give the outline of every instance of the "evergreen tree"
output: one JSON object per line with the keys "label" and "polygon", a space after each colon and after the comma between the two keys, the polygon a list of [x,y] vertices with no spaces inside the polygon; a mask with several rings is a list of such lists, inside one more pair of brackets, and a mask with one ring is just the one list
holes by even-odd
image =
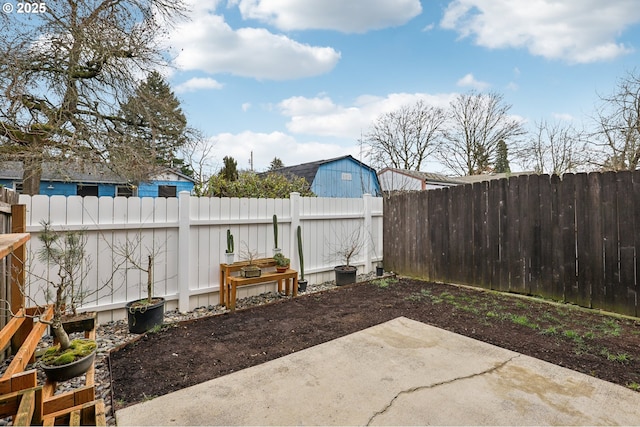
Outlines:
{"label": "evergreen tree", "polygon": [[184,161],[176,157],[176,150],[185,144],[187,140],[187,121],[179,102],[169,85],[157,71],[152,71],[144,82],[139,85],[134,94],[121,108],[124,119],[127,143],[136,145],[147,155],[155,159],[155,164],[159,166],[167,166],[183,171]]}
{"label": "evergreen tree", "polygon": [[511,172],[510,169],[508,157],[508,148],[504,140],[500,139],[497,145],[496,154],[496,160],[494,170],[497,173],[507,173]]}
{"label": "evergreen tree", "polygon": [[223,159],[224,164],[219,173],[218,176],[222,178],[226,181],[231,182],[238,180],[237,161],[231,157],[226,155]]}
{"label": "evergreen tree", "polygon": [[279,157],[274,157],[274,158],[271,162],[268,169],[268,172],[275,171],[275,170],[283,168],[285,166],[281,159],[277,158]]}

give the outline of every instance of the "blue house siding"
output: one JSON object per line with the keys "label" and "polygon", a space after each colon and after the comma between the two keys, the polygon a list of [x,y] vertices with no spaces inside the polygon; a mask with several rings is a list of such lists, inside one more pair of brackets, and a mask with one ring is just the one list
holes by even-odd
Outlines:
{"label": "blue house siding", "polygon": [[321,197],[348,197],[346,198],[361,197],[366,193],[376,196],[382,194],[375,171],[362,166],[361,164],[348,157],[320,165],[317,172],[314,180],[311,186],[311,190],[317,195]]}
{"label": "blue house siding", "polygon": [[192,192],[194,185],[194,183],[190,181],[155,181],[148,183],[141,183],[138,188],[138,197],[158,197],[158,190],[160,185],[172,186],[176,186],[176,197],[181,191],[185,191]]}

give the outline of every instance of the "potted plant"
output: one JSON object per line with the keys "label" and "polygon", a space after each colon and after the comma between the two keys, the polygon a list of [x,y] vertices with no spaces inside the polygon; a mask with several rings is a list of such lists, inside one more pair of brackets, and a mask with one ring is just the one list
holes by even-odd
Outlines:
{"label": "potted plant", "polygon": [[163,324],[164,318],[165,299],[161,297],[153,297],[154,271],[154,264],[155,258],[159,253],[159,249],[147,249],[146,263],[143,262],[143,254],[138,249],[142,242],[142,238],[139,233],[134,241],[127,239],[126,243],[115,248],[114,252],[122,257],[126,263],[125,272],[131,269],[138,270],[146,274],[146,298],[143,298],[128,302],[125,306],[127,313],[129,331],[132,333],[141,334],[150,330]]}
{"label": "potted plant", "polygon": [[278,215],[274,214],[272,219],[273,223],[274,240],[274,244],[273,253],[275,258],[275,255],[281,253],[281,248],[279,248],[278,243],[278,229],[277,216]]}
{"label": "potted plant", "polygon": [[225,263],[229,265],[234,263],[234,238],[232,234],[231,233],[230,229],[227,229],[227,247],[225,251]]}
{"label": "potted plant", "polygon": [[282,273],[286,271],[289,267],[290,263],[290,259],[285,257],[282,253],[276,253],[273,257],[276,263],[276,271],[280,273]]}
{"label": "potted plant", "polygon": [[76,306],[83,293],[82,280],[86,275],[90,261],[85,252],[86,238],[82,231],[60,233],[53,230],[48,222],[42,222],[43,230],[39,236],[43,246],[38,250],[37,255],[40,260],[56,268],[56,279],[47,279],[47,296],[51,296],[49,291],[53,291],[53,317],[49,323],[57,344],[47,349],[40,359],[39,364],[50,381],[64,381],[83,374],[91,367],[94,361],[96,352],[96,341],[88,339],[77,339],[71,340],[64,326],[63,318],[67,311],[76,311]]}
{"label": "potted plant", "polygon": [[297,226],[297,237],[298,249],[299,261],[300,277],[298,281],[298,288],[299,292],[305,292],[307,285],[307,280],[304,279],[304,260],[303,256],[302,237],[301,226]]}
{"label": "potted plant", "polygon": [[382,261],[378,261],[376,265],[376,276],[378,276],[379,277],[384,275],[384,270],[383,263]]}
{"label": "potted plant", "polygon": [[257,251],[249,249],[248,245],[245,244],[246,249],[242,253],[244,259],[248,261],[248,265],[241,267],[241,275],[246,278],[257,277],[261,277],[261,269],[258,265],[254,264],[255,260],[259,257]]}
{"label": "potted plant", "polygon": [[342,236],[341,243],[334,249],[334,254],[342,260],[343,260],[343,264],[335,267],[334,269],[335,273],[336,285],[340,286],[356,283],[357,266],[350,265],[352,258],[358,254],[362,248],[363,243],[360,237],[360,230],[357,229],[350,234]]}

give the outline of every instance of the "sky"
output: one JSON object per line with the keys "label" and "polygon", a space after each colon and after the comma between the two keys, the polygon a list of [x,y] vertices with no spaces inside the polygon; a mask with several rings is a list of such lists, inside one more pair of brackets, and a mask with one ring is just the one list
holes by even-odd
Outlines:
{"label": "sky", "polygon": [[[210,162],[214,170],[221,166],[223,156],[233,156],[240,169],[250,169],[253,156],[253,170],[264,171],[275,156],[287,166],[350,154],[367,163],[366,151],[358,142],[380,115],[420,100],[432,105],[445,107],[456,95],[470,91],[499,93],[511,108],[510,113],[521,119],[529,129],[542,120],[569,122],[580,128],[589,122],[601,97],[614,91],[618,81],[630,72],[640,71],[640,4],[635,0],[187,0],[189,21],[180,22],[168,31],[167,40],[173,66],[167,77],[181,103],[190,126],[198,128],[213,146]],[[429,162],[427,171],[448,173],[443,166]]]}

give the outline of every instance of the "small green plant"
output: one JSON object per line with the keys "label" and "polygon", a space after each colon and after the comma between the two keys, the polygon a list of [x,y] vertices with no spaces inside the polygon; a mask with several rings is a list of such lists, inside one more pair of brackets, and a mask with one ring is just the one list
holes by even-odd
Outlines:
{"label": "small green plant", "polygon": [[231,233],[230,229],[227,229],[227,247],[225,252],[228,253],[234,253],[234,238],[232,234]]}
{"label": "small green plant", "polygon": [[278,267],[285,267],[290,265],[290,259],[285,257],[282,253],[276,253],[273,257]]}
{"label": "small green plant", "polygon": [[531,321],[530,320],[527,316],[519,315],[512,315],[511,314],[510,319],[513,323],[533,329],[537,329],[540,327],[539,326]]}
{"label": "small green plant", "polygon": [[554,336],[558,334],[558,331],[556,327],[552,326],[544,329],[540,332],[541,334],[546,335]]}
{"label": "small green plant", "polygon": [[639,384],[635,382],[630,382],[632,383],[627,383],[626,386],[632,390],[636,391],[640,391],[640,384]]}
{"label": "small green plant", "polygon": [[388,288],[391,284],[395,284],[398,280],[394,278],[381,278],[383,279],[378,279],[371,281],[371,283],[379,288],[383,289]]}
{"label": "small green plant", "polygon": [[576,342],[580,343],[583,341],[581,336],[576,332],[572,330],[567,330],[563,332],[563,334],[564,336]]}
{"label": "small green plant", "polygon": [[607,360],[622,363],[626,363],[630,361],[631,360],[631,356],[625,353],[611,354],[607,348],[603,348],[600,353],[603,356],[607,358]]}

